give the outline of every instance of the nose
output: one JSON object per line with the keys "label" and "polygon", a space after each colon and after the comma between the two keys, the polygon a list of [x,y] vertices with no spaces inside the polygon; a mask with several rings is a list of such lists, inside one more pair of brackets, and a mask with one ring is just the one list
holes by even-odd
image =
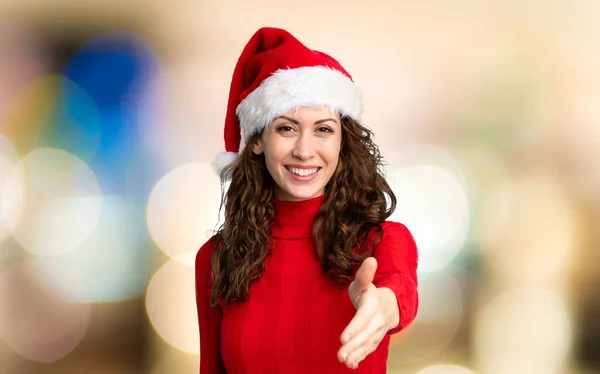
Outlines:
{"label": "nose", "polygon": [[314,137],[308,132],[301,132],[297,138],[295,144],[292,154],[295,157],[304,160],[308,160],[315,156],[316,150],[316,146]]}

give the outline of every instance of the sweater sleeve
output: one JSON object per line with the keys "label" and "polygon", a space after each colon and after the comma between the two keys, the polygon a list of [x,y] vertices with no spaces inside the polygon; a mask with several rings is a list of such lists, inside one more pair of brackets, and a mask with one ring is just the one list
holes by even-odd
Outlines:
{"label": "sweater sleeve", "polygon": [[200,340],[200,374],[209,374],[226,373],[222,360],[220,350],[220,338],[221,316],[220,310],[210,307],[211,269],[211,263],[212,251],[214,244],[214,239],[212,238],[201,247],[196,255],[195,264],[195,288]]}
{"label": "sweater sleeve", "polygon": [[417,273],[418,254],[416,244],[410,231],[401,223],[387,221],[382,224],[383,231],[380,241],[373,251],[378,264],[373,283],[377,287],[386,287],[392,290],[396,297],[400,313],[398,325],[387,332],[390,336],[405,328],[415,319],[419,303],[417,289],[418,284]]}

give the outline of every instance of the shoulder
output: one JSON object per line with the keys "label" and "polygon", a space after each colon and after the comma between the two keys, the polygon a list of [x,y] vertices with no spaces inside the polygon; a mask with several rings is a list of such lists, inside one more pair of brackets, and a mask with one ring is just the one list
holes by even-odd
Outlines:
{"label": "shoulder", "polygon": [[416,252],[417,246],[414,238],[410,230],[404,224],[393,221],[384,221],[381,225],[381,235],[375,244],[375,250],[382,250],[386,248],[396,248],[408,252]]}
{"label": "shoulder", "polygon": [[212,254],[215,242],[215,236],[213,236],[204,243],[199,249],[196,254],[195,259],[195,264],[196,272],[210,268],[212,258]]}
{"label": "shoulder", "polygon": [[382,232],[379,240],[374,243],[373,252],[373,256],[378,260],[378,272],[387,274],[396,273],[402,273],[415,277],[418,261],[418,255],[417,246],[412,234],[404,224],[391,221],[386,221],[381,224]]}
{"label": "shoulder", "polygon": [[403,224],[398,222],[392,221],[384,221],[381,225],[382,231],[382,235],[381,240],[389,241],[414,242],[413,236],[409,229]]}

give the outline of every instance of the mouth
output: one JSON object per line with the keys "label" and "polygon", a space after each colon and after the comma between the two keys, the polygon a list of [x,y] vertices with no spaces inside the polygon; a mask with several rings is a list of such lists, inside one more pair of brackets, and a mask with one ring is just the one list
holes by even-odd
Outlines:
{"label": "mouth", "polygon": [[318,167],[307,169],[294,168],[292,167],[286,166],[286,169],[292,174],[295,176],[302,177],[309,177],[317,173],[321,168],[322,167]]}

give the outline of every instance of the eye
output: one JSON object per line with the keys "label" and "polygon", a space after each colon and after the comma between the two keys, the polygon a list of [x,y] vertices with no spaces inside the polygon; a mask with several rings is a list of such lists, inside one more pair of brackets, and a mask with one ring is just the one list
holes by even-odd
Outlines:
{"label": "eye", "polygon": [[318,130],[320,132],[328,133],[332,133],[334,131],[328,127],[322,126],[324,127],[319,127]]}
{"label": "eye", "polygon": [[291,126],[287,125],[280,125],[276,127],[277,132],[288,132],[293,131],[293,128]]}

